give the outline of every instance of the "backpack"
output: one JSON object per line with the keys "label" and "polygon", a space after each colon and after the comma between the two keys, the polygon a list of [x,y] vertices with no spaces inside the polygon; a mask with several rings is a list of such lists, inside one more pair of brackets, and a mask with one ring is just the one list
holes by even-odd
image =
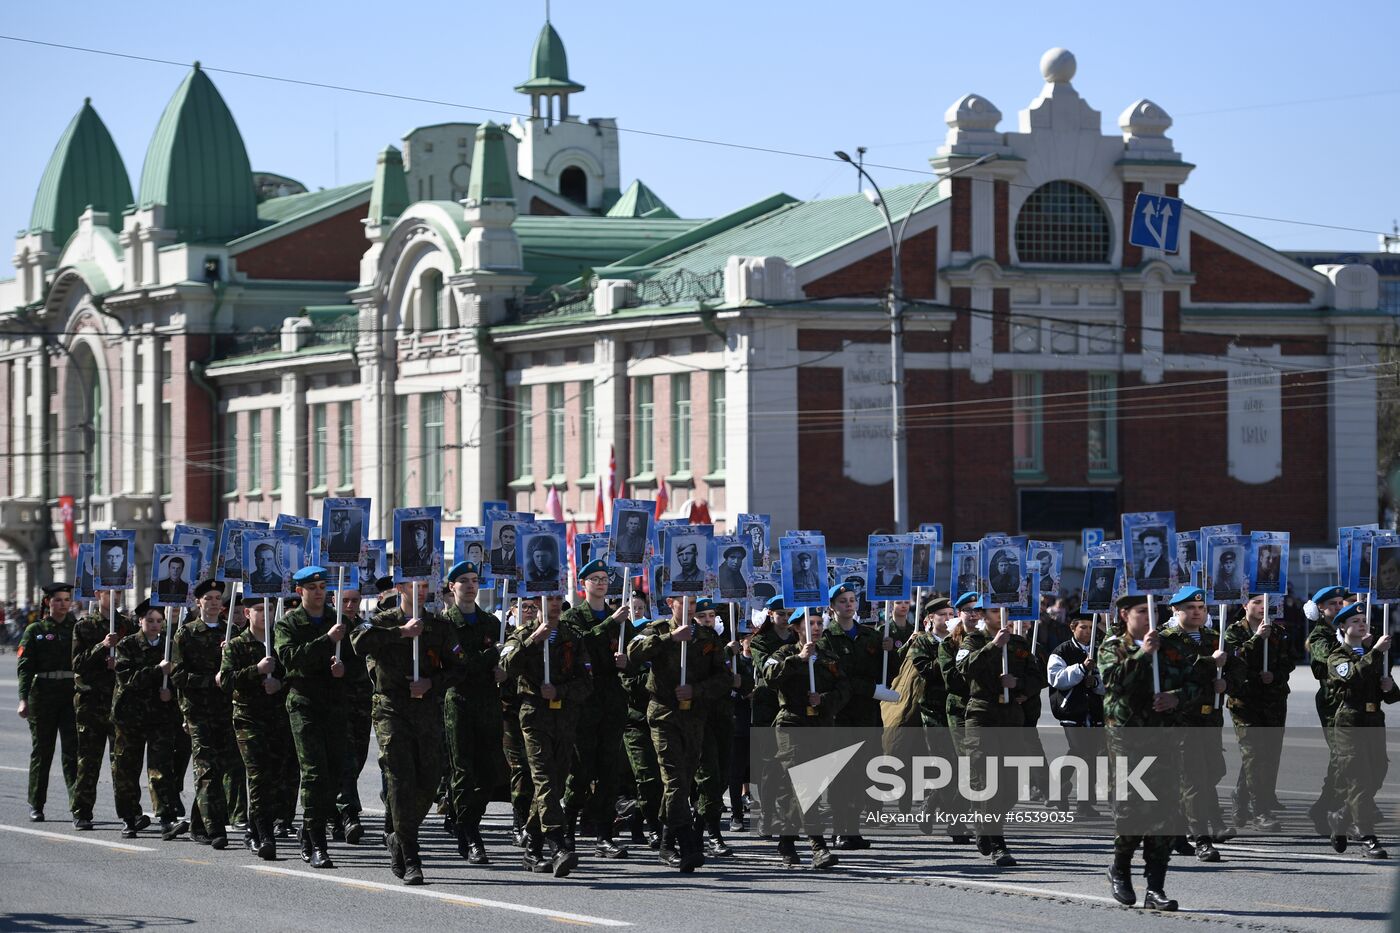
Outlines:
{"label": "backpack", "polygon": [[907,652],[904,660],[890,687],[899,693],[900,699],[896,702],[881,703],[881,713],[883,725],[886,729],[920,725],[919,709],[923,700],[925,682],[913,663],[911,656]]}

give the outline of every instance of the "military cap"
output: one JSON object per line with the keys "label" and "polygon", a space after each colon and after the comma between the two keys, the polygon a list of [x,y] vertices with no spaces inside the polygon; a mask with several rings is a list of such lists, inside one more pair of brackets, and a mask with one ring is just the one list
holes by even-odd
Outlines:
{"label": "military cap", "polygon": [[395,585],[392,576],[386,575],[375,580],[374,583],[377,593],[382,594],[393,590]]}
{"label": "military cap", "polygon": [[829,601],[833,602],[836,598],[844,593],[856,593],[856,588],[850,582],[841,582],[831,587],[829,591]]}
{"label": "military cap", "polygon": [[448,573],[447,582],[454,583],[462,576],[469,573],[474,574],[479,574],[479,569],[476,563],[469,561],[460,561],[452,566]]}
{"label": "military cap", "polygon": [[958,596],[952,603],[953,608],[957,609],[968,608],[980,608],[980,605],[969,605],[979,603],[980,599],[979,593],[975,591],[967,591]]}
{"label": "military cap", "polygon": [[785,609],[782,594],[778,594],[769,598],[765,604],[765,609],[776,611],[784,611]]}
{"label": "military cap", "polygon": [[142,620],[150,611],[155,611],[159,613],[163,616],[165,615],[165,608],[152,605],[149,599],[142,601],[134,610],[136,620]]}
{"label": "military cap", "polygon": [[695,602],[694,612],[698,613],[700,612],[713,611],[716,609],[714,601],[708,597],[701,597]]}
{"label": "military cap", "polygon": [[293,576],[293,582],[299,587],[314,583],[327,581],[327,571],[322,567],[314,565],[299,569]]}
{"label": "military cap", "polygon": [[1340,625],[1350,621],[1355,617],[1364,614],[1365,608],[1364,603],[1359,602],[1348,605],[1337,613],[1333,620],[1333,625]]}
{"label": "military cap", "polygon": [[579,580],[585,580],[593,574],[601,572],[607,574],[608,570],[608,566],[603,560],[595,559],[588,562],[579,572]]}
{"label": "military cap", "polygon": [[240,596],[237,604],[244,607],[264,606],[265,601],[271,598],[253,594],[245,593]]}
{"label": "military cap", "polygon": [[1174,607],[1189,602],[1198,601],[1204,601],[1205,594],[1201,587],[1187,586],[1183,586],[1169,599],[1169,605]]}
{"label": "military cap", "polygon": [[922,617],[926,617],[937,611],[951,607],[950,600],[946,597],[939,596],[924,604],[922,611]]}
{"label": "military cap", "polygon": [[201,598],[206,594],[212,591],[217,591],[222,595],[226,588],[224,583],[216,580],[210,579],[197,584],[194,590],[194,594],[196,598]]}
{"label": "military cap", "polygon": [[73,592],[73,587],[70,583],[56,581],[43,587],[43,593],[47,596],[51,597],[60,592]]}
{"label": "military cap", "polygon": [[1344,598],[1347,592],[1345,588],[1341,586],[1332,585],[1321,588],[1312,596],[1312,602],[1319,605],[1323,602],[1331,599],[1340,597]]}
{"label": "military cap", "polygon": [[1125,594],[1117,599],[1115,605],[1119,609],[1131,609],[1148,603],[1148,596],[1142,595]]}

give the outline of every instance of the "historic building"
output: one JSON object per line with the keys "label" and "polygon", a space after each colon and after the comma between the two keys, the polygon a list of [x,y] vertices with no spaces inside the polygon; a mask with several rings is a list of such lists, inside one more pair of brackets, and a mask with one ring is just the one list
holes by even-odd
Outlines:
{"label": "historic building", "polygon": [[[621,191],[616,123],[571,116],[572,81],[558,34],[546,24],[524,84],[531,115],[508,126],[451,124],[416,129],[379,154],[372,181],[301,194],[289,178],[251,171],[237,128],[209,78],[195,66],[160,119],[133,199],[120,154],[87,104],[60,140],[16,249],[17,280],[0,285],[0,407],[12,415],[0,443],[0,597],[31,592],[38,579],[69,572],[57,496],[77,497],[79,535],[90,526],[138,528],[144,553],[177,523],[318,513],[324,496],[372,496],[378,537],[395,505],[442,505],[451,525],[478,524],[482,501],[500,499],[540,512],[555,489],[570,520],[591,524],[612,457],[621,489],[650,499],[664,483],[674,512],[701,500],[721,527],[740,511],[770,512],[775,528],[823,528],[834,546],[854,548],[891,520],[888,329],[889,240],[881,213],[862,195],[803,202],[780,194],[705,221],[679,219],[640,181]],[[940,174],[997,156],[950,179],[883,192],[896,221],[912,210],[902,248],[905,289],[906,407],[912,519],[944,522],[949,541],[999,528],[1075,539],[1082,525],[1114,526],[1119,511],[1175,508],[1181,529],[1222,521],[1292,531],[1297,544],[1328,542],[1334,526],[1375,519],[1376,346],[1383,322],[1374,269],[1353,264],[1308,268],[1186,205],[1177,253],[1131,246],[1126,235],[1137,193],[1183,194],[1192,168],[1171,145],[1167,112],[1147,99],[1128,104],[1113,134],[1073,87],[1074,56],[1054,49],[1041,62],[1044,85],[1010,131],[993,103],[969,93],[947,109],[947,139],[930,160]]]}

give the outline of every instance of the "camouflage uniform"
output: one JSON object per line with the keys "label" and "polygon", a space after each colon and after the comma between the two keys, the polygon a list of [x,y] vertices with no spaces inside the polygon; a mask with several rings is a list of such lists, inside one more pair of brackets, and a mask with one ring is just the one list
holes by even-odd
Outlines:
{"label": "camouflage uniform", "polygon": [[179,815],[179,788],[174,771],[174,752],[176,736],[182,732],[181,714],[172,687],[170,700],[162,702],[160,694],[165,677],[157,667],[164,660],[165,635],[160,635],[153,644],[140,631],[124,638],[117,644],[116,681],[112,718],[115,732],[112,773],[117,816],[130,824],[142,815],[140,796],[140,773],[143,756],[146,762],[151,801],[158,819],[173,822]]}
{"label": "camouflage uniform", "polygon": [[539,694],[544,680],[544,644],[526,645],[536,627],[527,624],[517,627],[508,637],[501,661],[509,677],[515,681],[520,701],[519,720],[534,789],[526,831],[533,844],[543,835],[562,846],[565,823],[562,801],[575,747],[577,725],[582,708],[592,689],[592,679],[586,666],[586,648],[581,638],[571,627],[561,622],[548,639],[550,658],[550,679],[557,691],[558,708]]}
{"label": "camouflage uniform", "polygon": [[1241,769],[1234,796],[1235,821],[1242,824],[1251,813],[1264,817],[1279,807],[1275,794],[1287,712],[1288,680],[1293,665],[1287,632],[1281,620],[1274,621],[1268,641],[1269,670],[1273,681],[1267,685],[1262,681],[1264,642],[1256,633],[1257,626],[1242,620],[1227,627],[1225,638],[1228,652],[1243,660],[1244,681],[1237,691],[1229,696],[1228,703],[1241,752]]}
{"label": "camouflage uniform", "polygon": [[[221,670],[222,690],[231,696],[233,705],[232,718],[237,744],[248,778],[249,823],[259,841],[272,838],[273,822],[285,811],[288,797],[294,797],[295,791],[284,779],[289,761],[296,760],[286,705],[285,681],[274,694],[267,694],[264,676],[256,667],[267,655],[265,644],[249,628],[227,642],[223,650]],[[275,659],[271,678],[283,681],[285,673]]]}
{"label": "camouflage uniform", "polygon": [[1164,631],[1157,654],[1160,692],[1174,694],[1178,700],[1176,708],[1161,712],[1153,711],[1153,660],[1126,634],[1113,634],[1100,644],[1097,661],[1105,689],[1104,712],[1110,762],[1123,761],[1129,773],[1145,755],[1156,759],[1140,778],[1157,799],[1155,803],[1138,800],[1118,800],[1114,808],[1120,829],[1114,840],[1114,869],[1127,878],[1131,873],[1131,859],[1138,846],[1142,847],[1148,891],[1162,892],[1178,814],[1180,771],[1180,744],[1162,741],[1165,729],[1179,725],[1182,713],[1203,702],[1193,669],[1197,651],[1183,644],[1180,638]]}
{"label": "camouflage uniform", "polygon": [[453,647],[462,668],[461,680],[446,693],[445,725],[450,765],[450,797],[459,835],[464,832],[477,833],[483,814],[504,772],[502,722],[500,714],[501,692],[494,676],[499,662],[499,618],[475,605],[474,615],[466,616],[455,604],[445,613],[453,638]]}
{"label": "camouflage uniform", "polygon": [[443,617],[421,610],[419,616],[424,626],[418,640],[420,678],[431,680],[431,687],[421,698],[412,698],[410,687],[413,677],[413,639],[402,636],[400,628],[408,622],[406,610],[395,608],[359,624],[351,635],[356,652],[365,656],[373,665],[374,695],[373,719],[380,750],[379,758],[387,783],[387,804],[393,824],[394,843],[409,862],[418,860],[420,826],[433,804],[440,777],[443,707],[448,691],[459,683],[463,668],[455,652],[456,638],[449,623]]}
{"label": "camouflage uniform", "polygon": [[29,770],[28,803],[33,810],[42,811],[46,805],[49,775],[56,741],[62,740],[61,767],[68,793],[70,810],[77,810],[74,795],[77,772],[77,736],[74,702],[74,673],[72,669],[72,636],[75,618],[71,613],[64,620],[56,620],[49,615],[26,628],[16,652],[19,698],[29,703],[27,720],[32,740]]}
{"label": "camouflage uniform", "polygon": [[331,665],[335,644],[326,632],[335,624],[334,612],[327,605],[320,620],[313,620],[302,605],[284,614],[274,627],[274,650],[286,676],[288,714],[301,775],[301,796],[304,819],[310,824],[323,826],[336,816],[335,804],[346,760],[347,706],[344,679],[332,676]]}
{"label": "camouflage uniform", "polygon": [[[797,644],[797,637],[790,632],[787,639],[778,636],[772,623],[766,619],[750,640],[755,683],[751,699],[751,725],[756,729],[766,729],[772,726],[779,712],[779,696],[771,681],[772,667],[767,663],[781,647]],[[763,806],[760,834],[771,830],[771,821],[777,817],[776,798],[783,776],[782,768],[775,758],[766,758],[760,762],[756,779],[758,794]]]}
{"label": "camouflage uniform", "polygon": [[[808,705],[809,680],[809,662],[800,658],[801,644],[785,643],[765,657],[766,680],[776,694],[779,706],[773,721],[776,744],[776,756],[780,770],[790,768],[811,757],[810,750],[803,749],[794,730],[833,726],[843,706],[851,699],[852,686],[840,662],[840,655],[830,650],[825,633],[816,642],[816,653],[811,668],[821,703],[814,707]],[[790,780],[781,779],[776,782],[774,806],[775,816],[785,837],[797,836],[799,829],[810,837],[820,838],[821,828],[807,819],[814,808],[803,814]]]}
{"label": "camouflage uniform", "polygon": [[514,678],[509,677],[500,685],[502,728],[502,748],[508,772],[510,798],[513,814],[513,825],[517,833],[523,833],[531,808],[534,792],[520,719],[521,697]]}
{"label": "camouflage uniform", "polygon": [[[372,738],[372,709],[373,685],[364,657],[353,648],[349,637],[342,640],[341,658],[344,669],[343,676],[346,706],[347,743],[340,788],[336,804],[339,820],[343,823],[358,820],[363,807],[358,792],[359,778],[367,762]],[[347,616],[343,617],[347,629],[353,629],[360,621],[359,616]]]}
{"label": "camouflage uniform", "polygon": [[[1200,695],[1199,702],[1178,710],[1182,738],[1181,756],[1182,764],[1181,805],[1192,836],[1201,837],[1225,828],[1225,824],[1216,789],[1227,770],[1221,738],[1224,717],[1223,706],[1216,708],[1214,683],[1218,670],[1212,655],[1221,645],[1220,635],[1214,628],[1204,627],[1192,634],[1173,623],[1165,626],[1162,633],[1178,642],[1191,659],[1192,678]],[[1223,674],[1229,690],[1237,689],[1243,682],[1243,661],[1228,656]]]}
{"label": "camouflage uniform", "polygon": [[662,795],[662,782],[655,749],[645,712],[650,698],[646,686],[649,670],[645,666],[635,673],[624,673],[619,679],[626,693],[628,708],[622,738],[624,748],[634,786],[637,803],[648,831],[660,834],[659,814]]}
{"label": "camouflage uniform", "polygon": [[618,649],[623,618],[610,619],[611,609],[596,614],[585,599],[562,614],[561,624],[570,626],[584,642],[587,665],[592,674],[593,691],[581,707],[576,734],[576,755],[564,800],[566,824],[571,828],[577,818],[584,833],[600,840],[611,839],[616,815],[616,802],[623,751],[623,732],[628,719],[628,698],[614,656]]}
{"label": "camouflage uniform", "polygon": [[[111,710],[116,681],[114,648],[108,649],[101,644],[108,634],[110,619],[96,612],[79,621],[73,632],[72,661],[75,674],[75,713],[78,755],[73,807],[75,818],[91,820],[96,799],[96,789],[106,751],[109,767],[114,763],[115,749]],[[132,633],[134,628],[126,616],[118,612],[115,619],[115,631],[120,639]]]}
{"label": "camouflage uniform", "polygon": [[[723,814],[723,794],[727,787],[731,764],[731,755],[735,728],[733,674],[730,674],[730,690],[722,697],[709,703],[706,713],[700,763],[695,778],[696,808],[703,826],[712,841],[720,834],[720,821]],[[732,662],[732,654],[727,645],[723,645],[726,666]],[[716,636],[722,643],[725,636]]]}
{"label": "camouflage uniform", "polygon": [[1343,804],[1336,757],[1331,751],[1334,723],[1339,699],[1329,687],[1329,658],[1339,643],[1335,626],[1324,617],[1309,631],[1306,642],[1311,671],[1317,683],[1314,700],[1323,735],[1329,750],[1329,761],[1318,800],[1308,810],[1318,828],[1325,827],[1326,815],[1338,809]]}
{"label": "camouflage uniform", "polygon": [[1393,683],[1389,690],[1383,689],[1381,681],[1390,674],[1384,666],[1382,653],[1365,649],[1359,652],[1344,643],[1338,643],[1328,658],[1328,691],[1336,703],[1330,742],[1336,762],[1341,820],[1365,839],[1374,835],[1375,795],[1384,782],[1388,767],[1386,748],[1385,716],[1380,704],[1400,702],[1400,686]]}
{"label": "camouflage uniform", "polygon": [[196,802],[208,836],[223,837],[229,820],[228,785],[243,784],[244,774],[234,734],[232,705],[229,697],[215,681],[222,664],[225,626],[222,621],[210,625],[196,618],[176,631],[171,682],[179,689],[181,708],[190,731],[196,783]]}

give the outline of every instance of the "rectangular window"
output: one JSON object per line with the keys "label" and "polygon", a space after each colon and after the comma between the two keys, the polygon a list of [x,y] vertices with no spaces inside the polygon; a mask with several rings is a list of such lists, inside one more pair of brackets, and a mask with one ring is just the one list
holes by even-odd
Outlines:
{"label": "rectangular window", "polygon": [[516,390],[516,474],[518,479],[530,478],[533,474],[532,454],[533,450],[533,432],[532,387],[523,385]]}
{"label": "rectangular window", "polygon": [[423,425],[423,501],[426,506],[442,506],[444,489],[444,399],[440,393],[429,392],[420,395],[420,415]]}
{"label": "rectangular window", "polygon": [[633,384],[633,428],[634,432],[633,445],[633,456],[634,470],[637,475],[653,473],[655,469],[653,445],[653,425],[654,415],[653,386],[651,377],[638,377]]}
{"label": "rectangular window", "polygon": [[247,489],[252,490],[262,490],[261,479],[262,425],[261,411],[249,412],[248,435],[249,454],[247,460]]}
{"label": "rectangular window", "polygon": [[1117,472],[1116,441],[1116,373],[1090,373],[1088,377],[1088,411],[1087,450],[1088,468],[1091,473],[1112,474]]}
{"label": "rectangular window", "polygon": [[236,495],[238,488],[238,470],[237,427],[238,415],[232,411],[225,415],[224,424],[224,456],[223,461],[224,492],[228,495]]}
{"label": "rectangular window", "polygon": [[327,486],[327,407],[324,403],[311,406],[312,426],[309,439],[310,445],[309,457],[310,461],[311,485],[313,489],[324,490]]}
{"label": "rectangular window", "polygon": [[282,436],[282,413],[280,408],[273,408],[271,412],[271,454],[272,492],[280,491],[282,484],[282,452],[281,448]]}
{"label": "rectangular window", "polygon": [[339,484],[343,489],[353,486],[354,445],[353,402],[341,402],[339,406]]}
{"label": "rectangular window", "polygon": [[722,371],[711,371],[709,375],[709,473],[714,474],[722,474],[726,467],[726,426],[727,422],[726,401],[726,373]]}
{"label": "rectangular window", "polygon": [[562,479],[565,473],[565,416],[564,383],[555,383],[547,386],[548,412],[548,475],[551,480]]}
{"label": "rectangular window", "polygon": [[689,474],[691,470],[691,411],[690,374],[675,374],[671,378],[671,430],[672,450],[671,465],[673,474]]}
{"label": "rectangular window", "polygon": [[580,475],[584,477],[592,476],[595,469],[594,440],[595,429],[594,386],[592,382],[586,381],[581,383],[579,393],[581,416],[579,432],[580,458]]}
{"label": "rectangular window", "polygon": [[399,503],[408,503],[409,476],[411,471],[410,458],[409,410],[410,396],[401,395],[396,397],[396,405],[395,418],[397,425],[398,444],[397,471],[398,488],[397,499]]}
{"label": "rectangular window", "polygon": [[144,465],[154,439],[145,434],[145,424],[146,368],[144,364],[144,352],[137,356],[135,399],[134,423],[136,438],[126,439],[132,445],[133,463],[133,475],[130,487],[139,492],[149,492],[144,473]]}
{"label": "rectangular window", "polygon": [[1013,469],[1019,473],[1037,473],[1042,470],[1043,462],[1041,439],[1041,373],[1016,372],[1014,376],[1013,405]]}
{"label": "rectangular window", "polygon": [[157,469],[159,480],[159,492],[163,497],[172,493],[172,458],[171,451],[173,416],[172,411],[173,407],[171,401],[162,401],[160,409],[159,434],[157,456]]}

